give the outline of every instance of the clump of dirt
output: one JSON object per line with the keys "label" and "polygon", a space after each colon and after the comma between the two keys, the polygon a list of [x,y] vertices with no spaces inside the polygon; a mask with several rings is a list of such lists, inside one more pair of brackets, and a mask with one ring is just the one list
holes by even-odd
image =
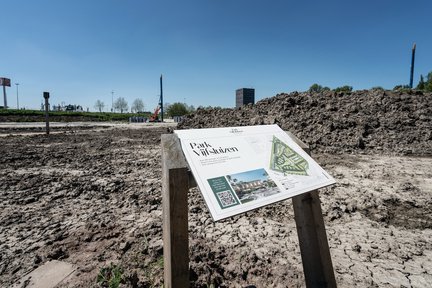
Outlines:
{"label": "clump of dirt", "polygon": [[283,129],[291,132],[308,144],[314,151],[333,153],[377,153],[411,155],[432,155],[432,94],[419,91],[400,92],[377,90],[362,90],[348,93],[327,91],[322,93],[295,92],[288,94],[279,94],[274,97],[261,100],[254,105],[248,105],[234,109],[198,109],[196,113],[188,116],[179,125],[179,129],[195,128],[237,126],[271,124],[277,124]]}
{"label": "clump of dirt", "polygon": [[385,199],[381,205],[361,211],[369,218],[374,221],[382,222],[391,225],[403,227],[409,229],[432,229],[432,201],[423,205],[418,205],[412,201],[401,201],[398,198],[394,199]]}

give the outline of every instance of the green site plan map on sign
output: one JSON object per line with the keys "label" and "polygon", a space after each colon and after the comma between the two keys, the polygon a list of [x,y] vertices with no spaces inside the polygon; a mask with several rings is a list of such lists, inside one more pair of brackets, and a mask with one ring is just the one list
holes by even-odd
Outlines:
{"label": "green site plan map on sign", "polygon": [[301,175],[307,176],[307,170],[309,166],[308,162],[301,156],[278,138],[273,135],[271,156],[270,163],[270,169],[279,172],[286,174]]}

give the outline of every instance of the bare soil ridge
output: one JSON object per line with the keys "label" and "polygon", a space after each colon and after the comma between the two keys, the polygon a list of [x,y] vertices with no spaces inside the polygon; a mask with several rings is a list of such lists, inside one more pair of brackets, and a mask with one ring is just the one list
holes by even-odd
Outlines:
{"label": "bare soil ridge", "polygon": [[282,129],[290,131],[309,145],[312,150],[321,152],[338,153],[354,152],[359,153],[379,153],[403,155],[432,155],[432,93],[424,93],[420,91],[411,91],[405,92],[377,90],[361,90],[347,93],[330,91],[322,93],[295,92],[288,94],[279,94],[274,97],[261,100],[254,105],[247,105],[243,107],[234,109],[198,109],[196,113],[188,116],[179,126],[180,129],[193,128],[237,126],[268,124],[278,124]]}

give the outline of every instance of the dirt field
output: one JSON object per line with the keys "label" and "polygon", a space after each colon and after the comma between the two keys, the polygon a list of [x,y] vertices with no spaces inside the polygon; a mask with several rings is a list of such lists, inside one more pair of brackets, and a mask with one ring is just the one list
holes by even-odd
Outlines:
{"label": "dirt field", "polygon": [[[1,130],[0,149],[2,160],[0,164],[0,287],[7,287],[15,283],[22,287],[26,286],[25,275],[50,260],[55,259],[74,264],[77,270],[62,283],[60,287],[87,287],[98,286],[97,277],[102,268],[120,267],[124,287],[161,287],[163,282],[160,135],[167,132],[167,127],[130,125],[116,127],[95,127],[83,129],[76,127],[60,128],[50,136],[5,129]],[[337,184],[320,192],[334,268],[339,287],[432,287],[432,157],[423,157],[346,153],[331,154],[312,152],[314,158],[337,180]],[[207,287],[212,284],[222,287],[304,287],[304,280],[291,201],[286,201],[216,223],[213,222],[198,189],[191,189],[189,200],[189,214],[191,279],[192,287]],[[12,131],[14,136],[4,136]]]}

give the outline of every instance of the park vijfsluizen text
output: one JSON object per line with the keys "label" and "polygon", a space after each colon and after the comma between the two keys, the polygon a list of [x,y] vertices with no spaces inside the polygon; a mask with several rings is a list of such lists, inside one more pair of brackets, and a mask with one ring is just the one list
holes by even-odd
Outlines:
{"label": "park vijfsluizen text", "polygon": [[237,152],[239,151],[237,147],[229,147],[223,148],[221,147],[215,148],[211,145],[205,141],[200,143],[194,143],[196,142],[189,143],[191,147],[193,152],[198,156],[202,156],[206,157],[212,155],[224,154],[228,153]]}

